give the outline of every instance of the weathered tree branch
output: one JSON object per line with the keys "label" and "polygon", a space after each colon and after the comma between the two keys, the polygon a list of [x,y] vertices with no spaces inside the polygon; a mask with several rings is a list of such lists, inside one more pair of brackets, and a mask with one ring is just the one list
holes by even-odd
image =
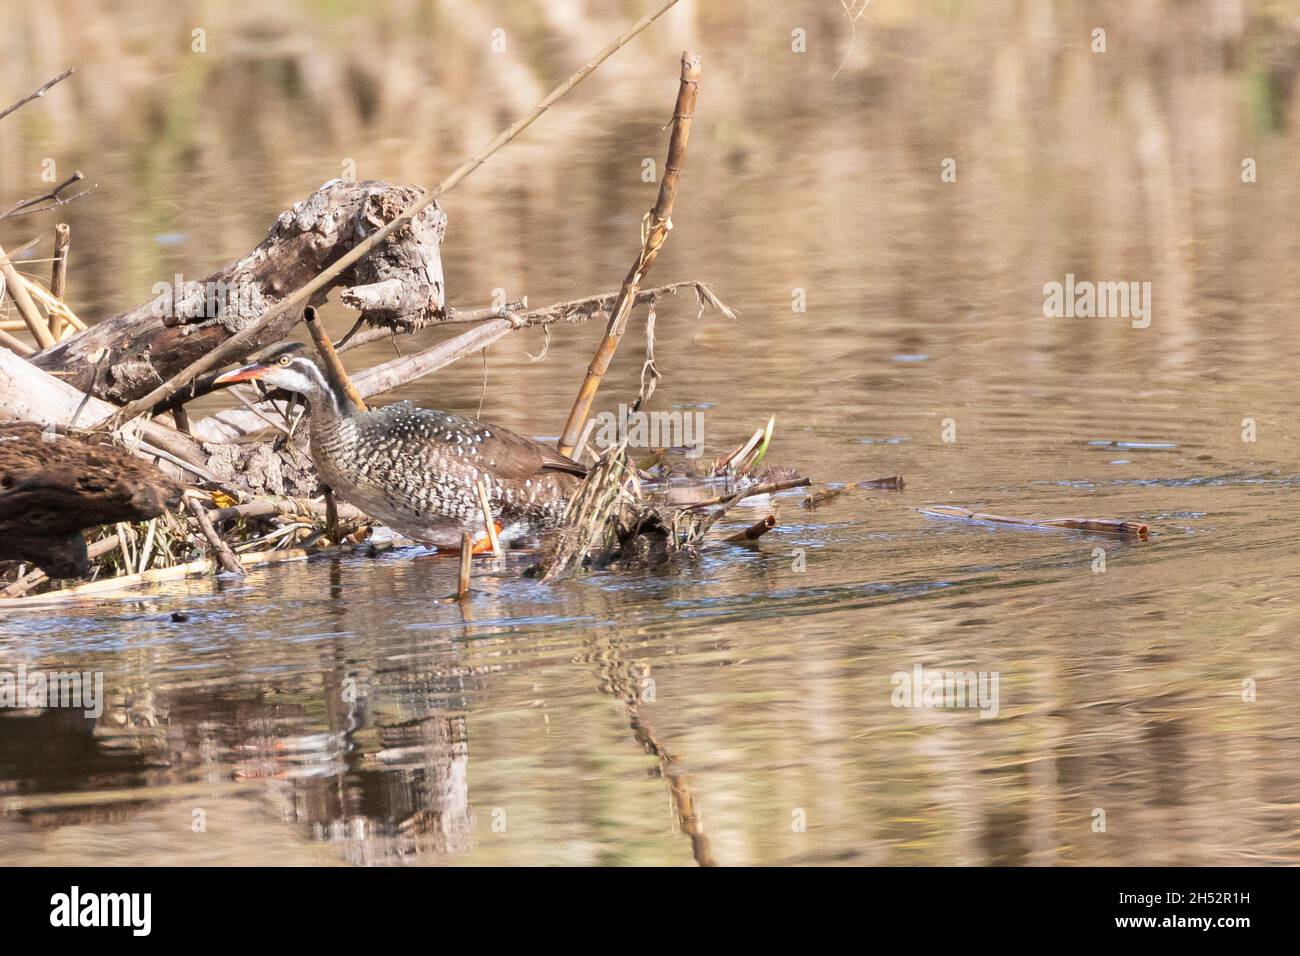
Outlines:
{"label": "weathered tree branch", "polygon": [[[41,369],[60,373],[71,386],[117,404],[133,401],[224,343],[254,327],[269,310],[376,231],[419,194],[418,190],[377,181],[353,182],[334,179],[278,218],[266,238],[249,254],[202,280],[178,289],[168,286],[155,299],[108,319],[42,352],[34,361]],[[447,220],[439,207],[433,203],[390,242],[378,247],[352,270],[344,270],[316,293],[312,303],[322,301],[334,284],[367,281],[379,274],[409,279],[414,294],[427,295],[426,310],[441,310],[443,296],[440,247]],[[296,309],[244,339],[244,355],[281,339],[301,316]],[[377,322],[394,322],[389,312],[362,313]]]}
{"label": "weathered tree branch", "polygon": [[[483,313],[469,330],[426,349],[350,375],[361,397],[368,398],[407,384],[487,347],[513,332],[562,322],[575,323],[604,315],[620,293],[611,291],[597,295],[553,304],[544,308],[493,318],[493,310],[476,310]],[[251,410],[239,408],[224,411],[192,423],[191,432],[198,439],[209,442],[239,441],[267,430],[266,422]],[[685,281],[641,291],[637,296],[638,303],[654,301],[688,288],[694,290],[701,313],[707,305],[734,320],[735,314],[701,281]],[[274,414],[274,404],[265,403],[259,407]]]}
{"label": "weathered tree branch", "polygon": [[[19,201],[7,211],[0,215],[0,221],[12,217],[48,211],[71,202],[93,190],[94,186],[67,197],[63,197],[59,194],[68,187],[84,178],[82,172],[78,170],[61,183],[42,195]],[[39,206],[43,201],[50,204],[45,206]]]}
{"label": "weathered tree branch", "polygon": [[32,101],[43,96],[51,88],[75,72],[75,67],[71,67],[59,75],[48,81],[35,91],[0,111],[0,120]]}
{"label": "weathered tree branch", "polygon": [[[89,428],[112,415],[116,410],[113,406],[80,392],[63,381],[44,372],[7,349],[0,348],[0,421],[49,423],[80,428]],[[192,438],[146,418],[139,423],[139,436],[145,442],[162,450],[194,467],[201,467],[204,461],[202,449]]]}

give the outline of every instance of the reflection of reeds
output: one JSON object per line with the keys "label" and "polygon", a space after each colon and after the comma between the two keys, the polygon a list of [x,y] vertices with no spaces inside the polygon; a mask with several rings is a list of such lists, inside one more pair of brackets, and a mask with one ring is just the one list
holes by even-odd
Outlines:
{"label": "reflection of reeds", "polygon": [[690,779],[683,771],[678,757],[670,751],[655,730],[643,706],[645,676],[639,673],[636,662],[624,660],[618,643],[606,637],[596,638],[588,658],[598,664],[599,690],[620,700],[625,709],[630,728],[637,743],[658,761],[658,774],[668,786],[677,826],[690,839],[693,857],[700,866],[710,867],[716,864],[710,841],[705,832],[694,787]]}

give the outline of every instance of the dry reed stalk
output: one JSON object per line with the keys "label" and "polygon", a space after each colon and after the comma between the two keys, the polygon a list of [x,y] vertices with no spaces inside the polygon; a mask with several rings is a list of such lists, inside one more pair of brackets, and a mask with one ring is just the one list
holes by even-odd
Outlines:
{"label": "dry reed stalk", "polygon": [[357,390],[342,363],[326,331],[317,316],[315,308],[309,306],[304,311],[304,320],[318,352],[326,366],[341,383],[345,392],[357,406],[360,411],[368,411],[367,407],[361,395]]}
{"label": "dry reed stalk", "polygon": [[672,124],[667,160],[656,204],[643,221],[642,246],[637,259],[627,274],[603,338],[596,351],[570,412],[557,447],[561,454],[572,455],[581,435],[595,395],[601,384],[624,333],[643,278],[653,264],[671,228],[670,218],[685,157],[699,85],[700,57],[686,50],[682,55],[679,88]]}
{"label": "dry reed stalk", "polygon": [[905,487],[905,480],[900,476],[891,476],[860,481],[852,485],[847,485],[835,488],[823,487],[810,492],[801,502],[803,507],[813,509],[827,502],[858,489],[880,489],[899,490]]}
{"label": "dry reed stalk", "polygon": [[264,313],[258,320],[195,361],[149,393],[127,404],[111,420],[101,424],[101,428],[115,428],[169,399],[199,376],[243,355],[248,344],[269,326],[309,304],[312,296],[326,287],[337,277],[478,168],[497,151],[510,142],[618,50],[679,1],[666,0],[607,45],[591,60],[554,89],[526,114],[454,170],[452,174],[390,221],[358,243],[329,267]]}
{"label": "dry reed stalk", "polygon": [[719,496],[684,506],[683,510],[691,510],[725,504],[728,508],[747,498],[808,486],[812,483],[810,478],[799,476],[789,478],[760,482],[733,494]]}
{"label": "dry reed stalk", "polygon": [[0,345],[8,349],[24,359],[35,355],[37,351],[33,347],[9,334],[7,331],[0,330]]}
{"label": "dry reed stalk", "polygon": [[1148,536],[1148,524],[1111,519],[1098,519],[1079,517],[1044,519],[1025,519],[974,512],[964,508],[949,506],[932,506],[921,510],[921,514],[1010,525],[1015,527],[1058,528],[1096,533],[1116,534],[1146,540]]}
{"label": "dry reed stalk", "polygon": [[[210,518],[214,523],[241,518],[253,518],[278,516],[291,517],[307,516],[328,519],[329,513],[328,505],[311,500],[288,498],[283,499],[261,498],[248,502],[214,509],[208,512]],[[345,521],[360,521],[366,516],[353,506],[345,504],[335,508],[335,515]]]}
{"label": "dry reed stalk", "polygon": [[138,565],[136,569],[138,573],[144,573],[148,568],[149,562],[153,555],[153,550],[157,529],[157,519],[152,519],[148,522],[146,535],[144,543],[141,547]]}
{"label": "dry reed stalk", "polygon": [[325,531],[327,539],[332,544],[338,544],[340,539],[339,530],[339,511],[336,499],[330,487],[322,486],[325,510]]}
{"label": "dry reed stalk", "polygon": [[625,442],[610,448],[597,460],[569,501],[561,527],[555,534],[554,543],[538,562],[543,582],[554,580],[571,568],[578,568],[594,551],[611,547],[617,539],[617,519],[625,503],[636,498],[627,491],[627,485],[636,481],[635,469],[628,462]]}
{"label": "dry reed stalk", "polygon": [[0,246],[0,271],[4,275],[9,294],[22,318],[41,349],[49,348],[55,344],[55,340],[50,331],[49,327],[41,317],[29,292],[27,282],[15,269],[8,254]]}
{"label": "dry reed stalk", "polygon": [[503,557],[496,526],[495,518],[492,512],[486,487],[482,479],[476,479],[475,488],[481,509],[487,536],[490,543],[493,556],[497,558]]}
{"label": "dry reed stalk", "polygon": [[36,246],[40,242],[39,237],[29,240],[18,247],[7,253],[5,257],[10,261]]}
{"label": "dry reed stalk", "polygon": [[[285,425],[264,413],[257,406],[258,400],[249,396],[240,386],[231,384],[226,390],[236,398],[246,409],[269,427],[278,431],[287,437],[291,437],[290,429]],[[183,405],[174,406],[173,411],[183,410]]]}
{"label": "dry reed stalk", "polygon": [[[21,357],[26,358],[36,354],[37,350],[21,340],[7,333],[18,331],[28,331],[29,327],[25,319],[7,320],[0,323],[0,345],[9,349]],[[2,302],[8,286],[4,271],[0,271],[0,302]],[[18,254],[36,244],[38,240],[34,239],[8,254],[10,257]]]}
{"label": "dry reed stalk", "polygon": [[729,454],[716,461],[711,470],[713,476],[723,476],[729,474],[745,474],[752,470],[762,459],[765,455],[774,430],[775,416],[771,416],[765,427],[759,429],[743,444]]}
{"label": "dry reed stalk", "polygon": [[38,282],[28,279],[27,284],[27,290],[32,297],[45,310],[48,320],[52,327],[56,318],[64,323],[63,337],[66,338],[75,333],[86,330],[86,326],[67,304],[55,296]]}

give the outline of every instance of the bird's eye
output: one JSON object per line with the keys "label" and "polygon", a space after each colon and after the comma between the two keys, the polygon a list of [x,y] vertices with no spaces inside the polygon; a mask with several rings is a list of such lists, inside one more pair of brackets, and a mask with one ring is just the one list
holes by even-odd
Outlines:
{"label": "bird's eye", "polygon": [[285,355],[280,357],[278,361],[278,365],[287,367],[290,363],[291,359],[289,356]]}

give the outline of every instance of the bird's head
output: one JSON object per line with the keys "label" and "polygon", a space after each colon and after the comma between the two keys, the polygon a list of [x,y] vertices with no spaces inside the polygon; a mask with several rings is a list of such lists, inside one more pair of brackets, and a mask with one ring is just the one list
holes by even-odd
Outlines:
{"label": "bird's head", "polygon": [[306,347],[299,343],[291,342],[276,345],[264,350],[252,363],[225,373],[215,379],[214,384],[223,385],[255,380],[264,381],[267,385],[311,397],[331,391],[324,375]]}

